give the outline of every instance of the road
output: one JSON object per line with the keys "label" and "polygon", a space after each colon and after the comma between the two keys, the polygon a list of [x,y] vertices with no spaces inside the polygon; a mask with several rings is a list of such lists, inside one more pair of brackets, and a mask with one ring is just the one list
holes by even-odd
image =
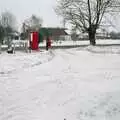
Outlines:
{"label": "road", "polygon": [[[120,56],[112,54],[96,54],[92,53],[80,48],[77,49],[60,49],[49,52],[43,52],[41,56],[40,53],[35,53],[29,54],[21,53],[17,55],[10,56],[6,54],[2,56],[2,60],[0,60],[2,68],[0,74],[0,103],[0,119],[3,120],[56,120],[65,120],[63,119],[72,120],[119,120],[120,116],[120,81]],[[4,62],[9,58],[9,63]],[[20,63],[18,68],[17,63]],[[2,65],[4,63],[4,68]],[[5,66],[7,67],[5,70]]]}

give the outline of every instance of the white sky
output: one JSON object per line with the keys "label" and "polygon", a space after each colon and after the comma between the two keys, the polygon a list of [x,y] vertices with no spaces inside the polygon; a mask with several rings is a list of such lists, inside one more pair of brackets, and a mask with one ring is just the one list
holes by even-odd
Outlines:
{"label": "white sky", "polygon": [[[62,20],[57,16],[54,10],[54,8],[56,4],[56,0],[0,0],[0,12],[9,11],[13,13],[16,16],[19,26],[20,29],[21,25],[22,22],[33,14],[34,14],[41,17],[43,20],[43,26],[52,27],[59,27],[63,26],[62,24]],[[118,18],[112,23],[115,25],[114,29],[113,27],[109,28],[107,28],[107,30],[110,29],[111,32],[113,28],[114,32],[115,31],[119,31],[120,33],[120,25],[119,18]]]}
{"label": "white sky", "polygon": [[41,17],[43,20],[43,24],[44,26],[48,26],[57,27],[62,25],[61,22],[60,17],[59,19],[54,10],[54,8],[56,4],[56,0],[0,0],[0,12],[9,11],[15,15],[19,24],[22,23],[25,19],[29,17],[33,14],[34,14]]}

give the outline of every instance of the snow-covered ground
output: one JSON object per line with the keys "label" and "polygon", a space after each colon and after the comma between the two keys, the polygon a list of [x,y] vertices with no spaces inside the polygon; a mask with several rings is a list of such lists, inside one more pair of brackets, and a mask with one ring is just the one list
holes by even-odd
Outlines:
{"label": "snow-covered ground", "polygon": [[[56,42],[52,40],[52,46],[69,46],[74,45],[72,46],[77,45],[89,45],[89,41],[87,40],[81,41],[75,40],[77,41],[61,41],[63,40]],[[114,44],[112,45],[116,44],[120,44],[120,39],[115,40],[109,39],[101,39],[103,40],[99,39],[97,41],[96,39],[96,44],[100,45],[101,44],[107,45]],[[28,45],[28,40],[13,40],[13,42],[12,42],[16,47],[20,47],[25,46],[26,42]],[[45,41],[39,44],[40,47],[45,46],[46,46],[46,41],[44,40]],[[8,46],[6,45],[2,45],[2,48],[6,48]]]}
{"label": "snow-covered ground", "polygon": [[[52,41],[52,46],[64,46],[77,45],[89,45],[90,44],[88,40],[79,41],[77,40],[75,41],[60,41],[56,42]],[[120,39],[115,40],[109,39],[101,39],[103,40],[99,39],[97,41],[96,39],[96,44],[99,44],[97,45],[102,44],[106,45],[111,44],[120,44]],[[39,46],[45,46],[46,44],[45,40],[42,44],[41,42]]]}
{"label": "snow-covered ground", "polygon": [[16,52],[16,54],[8,54],[3,52],[0,56],[0,120],[65,120],[63,119],[70,120],[120,120],[120,47],[94,47],[91,46],[84,48],[64,49],[52,50],[48,52],[45,51],[29,53],[20,52]]}
{"label": "snow-covered ground", "polygon": [[[84,40],[82,41],[78,40],[80,41],[77,40],[75,41],[65,41],[53,42],[52,45],[55,46],[62,46],[66,45],[64,46],[75,45],[89,45],[89,43],[90,45],[89,40]],[[119,39],[115,40],[109,39],[98,39],[97,41],[96,39],[96,44],[99,44],[97,45],[102,44],[106,45],[111,44],[120,44],[120,40]],[[41,46],[45,45],[45,41],[44,43],[40,44],[40,46]]]}

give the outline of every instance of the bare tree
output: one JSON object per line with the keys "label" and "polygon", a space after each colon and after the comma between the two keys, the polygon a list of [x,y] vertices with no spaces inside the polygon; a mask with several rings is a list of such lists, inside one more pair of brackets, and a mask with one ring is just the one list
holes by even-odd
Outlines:
{"label": "bare tree", "polygon": [[[61,15],[67,21],[73,25],[73,27],[74,27],[80,31],[85,32],[87,32],[89,37],[90,43],[91,45],[95,45],[96,43],[95,39],[96,31],[100,26],[103,19],[105,15],[106,14],[110,14],[108,13],[116,11],[118,8],[119,10],[119,0],[58,0],[58,4],[56,8],[56,10],[57,14]],[[114,8],[116,9],[113,9]]]}
{"label": "bare tree", "polygon": [[10,47],[11,39],[9,38],[10,34],[16,30],[16,20],[15,16],[11,13],[7,11],[8,12],[3,12],[1,15],[1,26],[3,27],[4,31],[4,37],[6,38],[8,46],[8,49]]}
{"label": "bare tree", "polygon": [[32,16],[24,21],[24,24],[27,26],[29,26],[29,28],[34,29],[38,29],[42,26],[43,20],[39,17],[35,15],[32,15]]}
{"label": "bare tree", "polygon": [[16,29],[16,17],[11,13],[7,11],[8,12],[3,12],[1,15],[1,25],[5,28],[9,27],[10,28],[14,30]]}
{"label": "bare tree", "polygon": [[3,44],[4,34],[4,30],[2,26],[1,25],[0,23],[0,54],[1,52],[1,48],[2,50],[1,45]]}
{"label": "bare tree", "polygon": [[4,33],[4,29],[1,25],[0,23],[0,43],[2,44],[3,43]]}
{"label": "bare tree", "polygon": [[29,32],[35,30],[35,31],[39,30],[42,25],[43,22],[42,18],[39,17],[35,15],[32,15],[31,17],[25,20],[24,21],[24,22],[22,26],[22,39],[24,39],[28,38],[28,36]]}

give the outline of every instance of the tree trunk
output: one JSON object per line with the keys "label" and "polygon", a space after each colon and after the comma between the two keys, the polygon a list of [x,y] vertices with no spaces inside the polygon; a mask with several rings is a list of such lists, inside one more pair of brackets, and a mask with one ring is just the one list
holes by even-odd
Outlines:
{"label": "tree trunk", "polygon": [[1,45],[2,45],[0,42],[0,55],[1,53],[2,49]]}
{"label": "tree trunk", "polygon": [[88,36],[89,34],[90,45],[91,45],[95,46],[96,44],[95,36],[96,32],[95,31],[93,32],[94,31],[89,31]]}

